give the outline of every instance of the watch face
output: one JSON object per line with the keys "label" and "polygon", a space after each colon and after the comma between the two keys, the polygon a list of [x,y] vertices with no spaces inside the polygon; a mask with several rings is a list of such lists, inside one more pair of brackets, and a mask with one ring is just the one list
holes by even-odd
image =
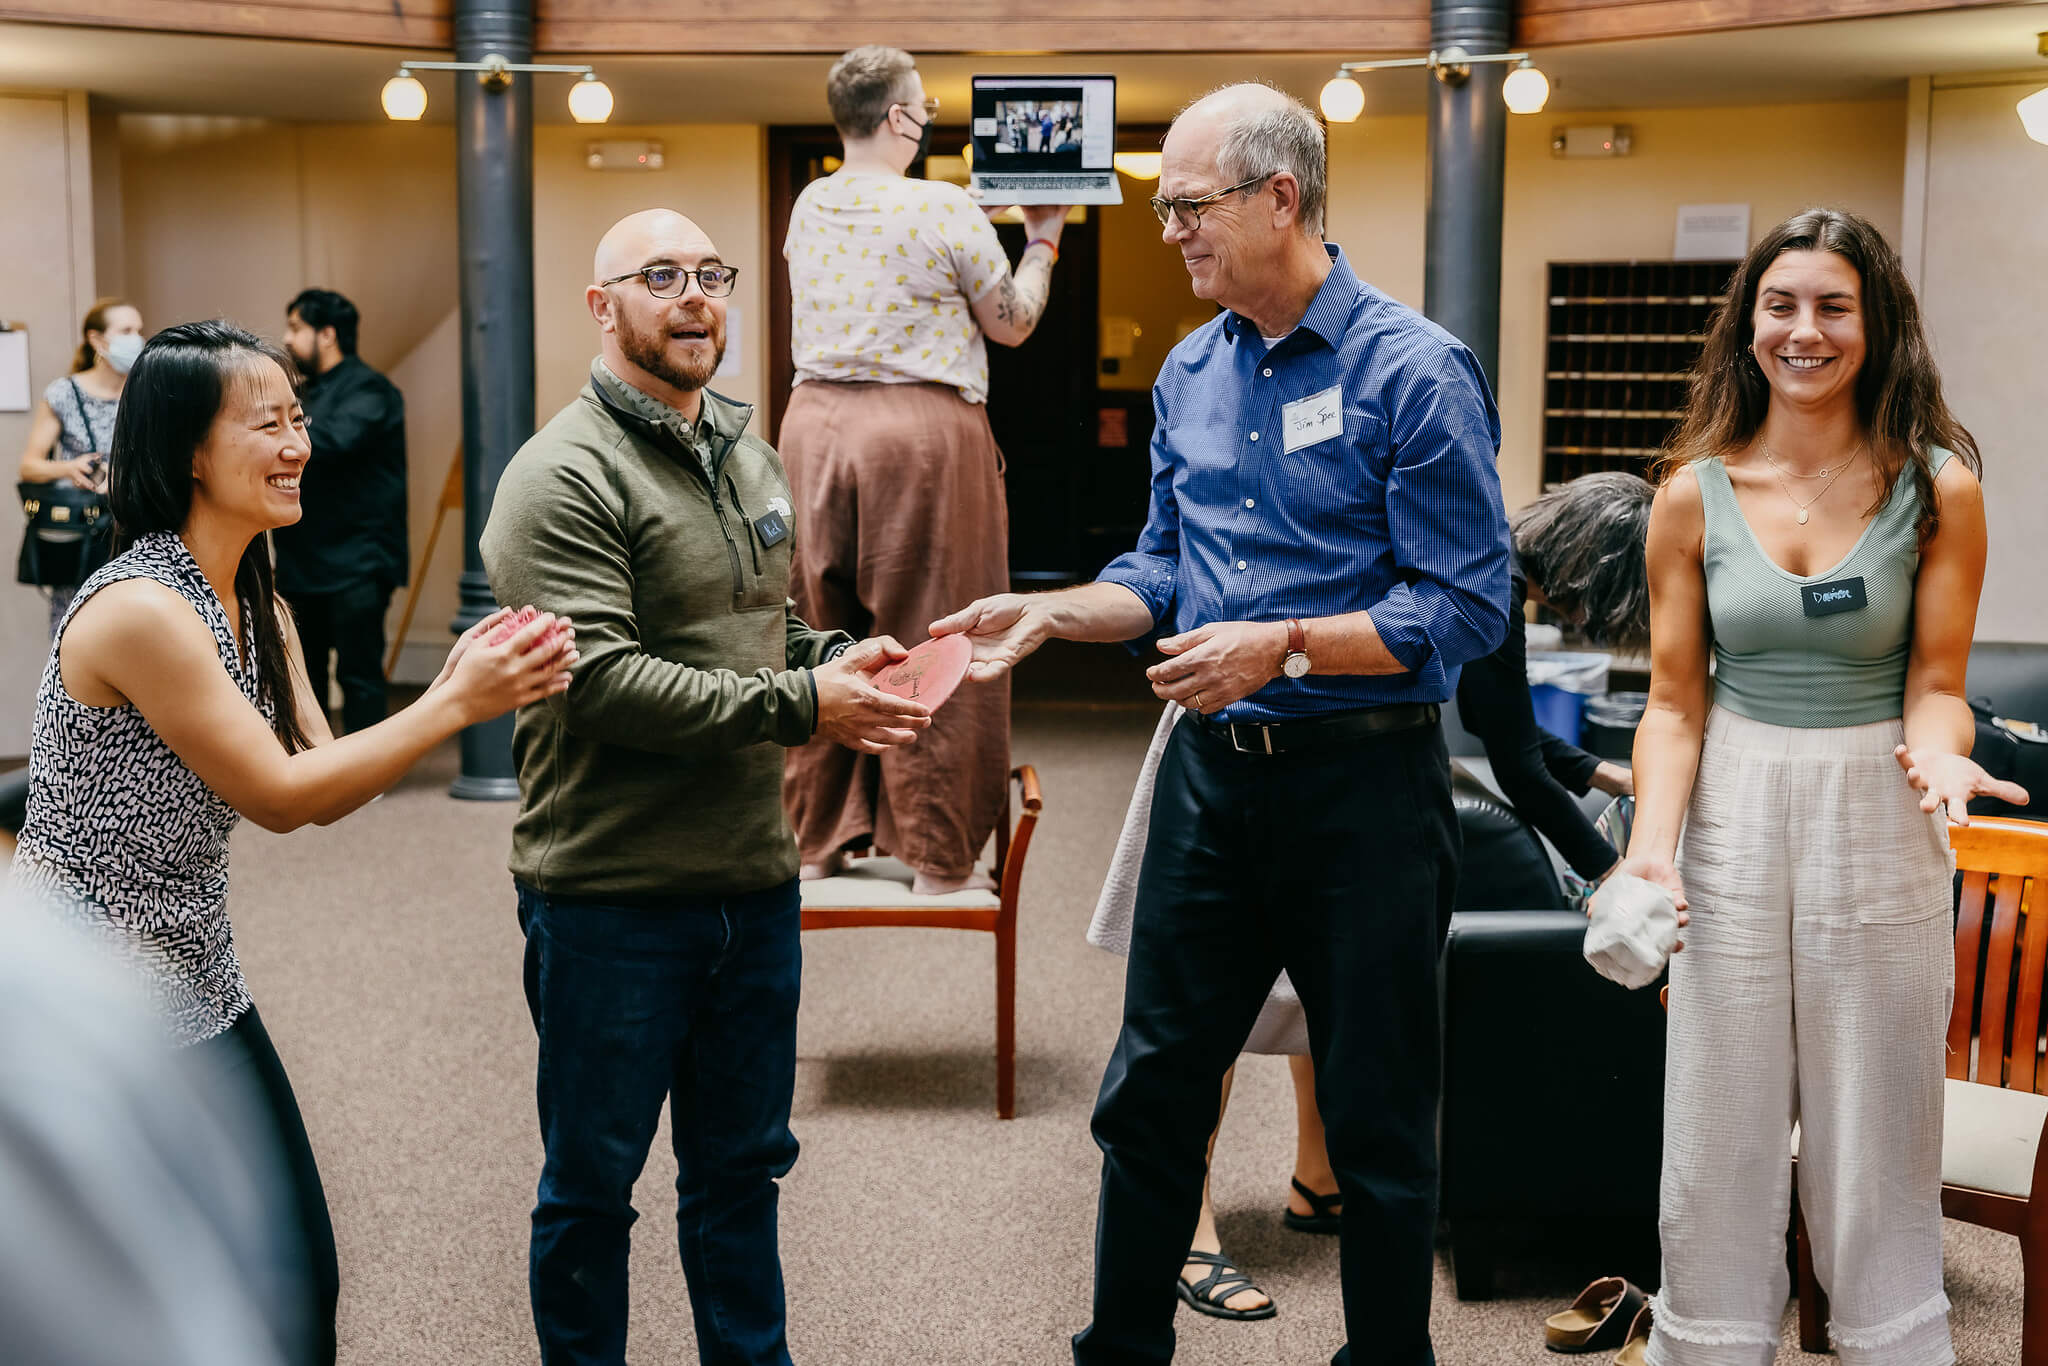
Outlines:
{"label": "watch face", "polygon": [[1301,678],[1309,672],[1310,660],[1305,653],[1296,652],[1288,654],[1283,663],[1283,670],[1288,678]]}

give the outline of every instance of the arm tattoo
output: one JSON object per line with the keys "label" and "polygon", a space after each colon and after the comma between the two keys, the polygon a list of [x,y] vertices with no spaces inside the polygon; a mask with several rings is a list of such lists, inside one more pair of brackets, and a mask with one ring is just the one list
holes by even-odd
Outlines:
{"label": "arm tattoo", "polygon": [[1028,251],[1013,273],[1001,280],[995,315],[1002,322],[1027,333],[1035,328],[1049,300],[1052,258],[1045,254],[1033,254]]}

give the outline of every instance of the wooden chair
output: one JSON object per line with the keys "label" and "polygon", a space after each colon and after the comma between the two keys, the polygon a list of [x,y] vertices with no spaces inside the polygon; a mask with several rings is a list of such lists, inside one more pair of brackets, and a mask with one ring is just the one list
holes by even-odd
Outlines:
{"label": "wooden chair", "polygon": [[937,896],[912,895],[913,871],[894,857],[855,858],[841,876],[803,882],[801,923],[804,930],[881,926],[973,930],[995,935],[995,984],[997,1103],[999,1119],[1014,1117],[1015,993],[1017,903],[1026,856],[1043,803],[1036,769],[1025,765],[1015,769],[1010,777],[1020,790],[1022,810],[1013,829],[1000,826],[996,833],[996,870],[1000,892],[966,891]]}
{"label": "wooden chair", "polygon": [[[2042,1062],[2044,972],[2048,974],[2048,824],[2015,819],[1977,818],[1950,831],[1963,881],[1956,935],[1955,1001],[1949,1025],[1942,1200],[1944,1216],[2014,1234],[2021,1242],[2024,1288],[2021,1366],[2048,1366],[2048,1065]],[[1827,1298],[1815,1276],[1804,1219],[1797,1225],[1800,1338],[1806,1352],[1827,1352]]]}

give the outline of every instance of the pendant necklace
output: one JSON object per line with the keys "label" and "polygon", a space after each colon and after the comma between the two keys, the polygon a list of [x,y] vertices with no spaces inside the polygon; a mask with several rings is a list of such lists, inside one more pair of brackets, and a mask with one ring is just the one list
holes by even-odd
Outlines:
{"label": "pendant necklace", "polygon": [[1809,508],[1824,497],[1833,484],[1854,460],[1862,448],[1838,464],[1809,474],[1794,473],[1796,477],[1813,478],[1826,477],[1826,482],[1815,496],[1802,504],[1792,493],[1790,487],[1785,481],[1786,470],[1781,466],[1768,444],[1759,438],[1759,446],[1771,466],[1786,497],[1795,506],[1798,524],[1805,525],[1809,520]]}

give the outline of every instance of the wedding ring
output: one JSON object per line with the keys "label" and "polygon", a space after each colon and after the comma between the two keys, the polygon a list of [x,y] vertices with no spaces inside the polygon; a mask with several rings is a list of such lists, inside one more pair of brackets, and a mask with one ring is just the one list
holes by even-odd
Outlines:
{"label": "wedding ring", "polygon": [[1197,690],[1193,699],[1196,711],[1199,713],[1203,711],[1202,696],[1202,690]]}

